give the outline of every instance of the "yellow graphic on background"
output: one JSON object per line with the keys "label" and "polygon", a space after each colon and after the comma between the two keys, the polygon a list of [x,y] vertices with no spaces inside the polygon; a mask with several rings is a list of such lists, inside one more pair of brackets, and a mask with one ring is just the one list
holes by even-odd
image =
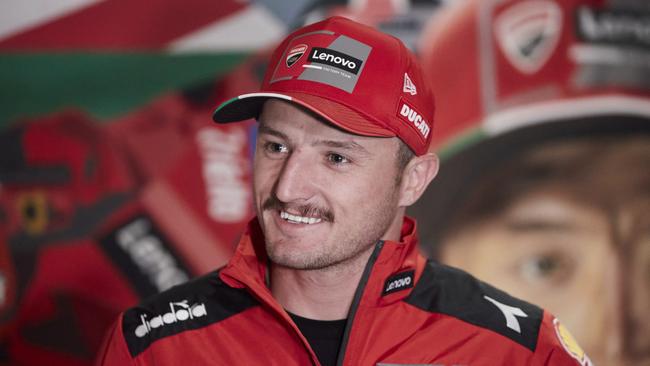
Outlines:
{"label": "yellow graphic on background", "polygon": [[19,196],[17,200],[18,211],[19,211],[21,217],[24,230],[31,235],[39,235],[43,233],[47,227],[49,219],[48,214],[47,201],[44,192],[34,191],[25,193]]}

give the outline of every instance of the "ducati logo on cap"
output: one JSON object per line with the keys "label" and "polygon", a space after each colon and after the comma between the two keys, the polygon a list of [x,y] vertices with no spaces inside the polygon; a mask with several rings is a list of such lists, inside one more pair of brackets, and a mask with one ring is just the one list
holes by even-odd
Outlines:
{"label": "ducati logo on cap", "polygon": [[499,15],[495,23],[495,31],[498,42],[503,52],[510,63],[523,73],[531,74],[537,72],[551,56],[558,42],[562,26],[562,11],[555,2],[546,0],[533,0],[518,3]]}
{"label": "ducati logo on cap", "polygon": [[412,82],[407,73],[404,74],[404,79],[403,92],[408,93],[412,95],[416,95],[417,93],[417,89],[414,83]]}
{"label": "ducati logo on cap", "polygon": [[302,56],[307,50],[308,46],[304,44],[300,44],[295,46],[288,52],[286,59],[286,63],[287,67],[290,67],[296,63]]}
{"label": "ducati logo on cap", "polygon": [[430,131],[430,125],[418,111],[411,105],[401,98],[400,101],[397,116],[407,124],[411,128],[416,131],[423,141],[425,142],[429,135]]}

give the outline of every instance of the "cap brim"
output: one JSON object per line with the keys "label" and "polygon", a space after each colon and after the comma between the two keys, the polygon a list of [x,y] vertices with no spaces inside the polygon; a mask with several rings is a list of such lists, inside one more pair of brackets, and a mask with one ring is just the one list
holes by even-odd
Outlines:
{"label": "cap brim", "polygon": [[418,220],[418,229],[421,242],[429,244],[425,249],[428,255],[435,257],[437,248],[451,223],[457,209],[482,178],[510,160],[517,158],[526,152],[550,142],[601,137],[650,135],[650,118],[646,117],[614,114],[568,119],[559,119],[550,123],[541,123],[507,131],[497,136],[484,135],[484,139],[474,143],[447,157],[442,159],[440,170],[438,174],[418,201],[408,208],[407,213]]}
{"label": "cap brim", "polygon": [[244,94],[223,103],[213,112],[213,120],[218,123],[230,123],[258,117],[261,112],[264,102],[271,98],[283,100],[294,103],[308,109],[323,118],[330,123],[344,130],[357,135],[379,137],[393,137],[397,136],[395,132],[389,129],[379,121],[375,121],[348,107],[325,98],[309,94],[296,92],[288,93],[276,93],[260,92],[256,93]]}

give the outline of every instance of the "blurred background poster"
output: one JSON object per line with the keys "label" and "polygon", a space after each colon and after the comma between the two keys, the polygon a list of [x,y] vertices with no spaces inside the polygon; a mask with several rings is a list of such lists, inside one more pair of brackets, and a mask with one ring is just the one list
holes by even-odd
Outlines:
{"label": "blurred background poster", "polygon": [[104,335],[118,313],[141,299],[225,264],[244,226],[253,214],[250,201],[250,168],[255,122],[222,126],[211,123],[210,116],[217,103],[240,93],[257,90],[270,48],[293,28],[335,14],[352,17],[396,35],[413,45],[427,19],[439,5],[437,1],[355,1],[205,0],[138,2],[103,0],[24,1],[10,0],[0,3],[0,255],[0,365],[89,365]]}
{"label": "blurred background poster", "polygon": [[[549,310],[563,322],[596,365],[650,365],[650,184],[650,2],[634,0],[465,0],[446,7],[422,34],[419,51],[426,69],[430,72],[437,106],[433,137],[436,152],[442,157],[440,173],[410,212],[418,219],[420,237],[424,249],[440,261],[464,269],[483,280]],[[586,355],[569,336],[559,337],[582,366],[588,364]],[[558,335],[565,334],[561,326],[556,328]]]}
{"label": "blurred background poster", "polygon": [[[219,267],[227,261],[247,221],[253,216],[250,188],[255,121],[229,125],[211,124],[210,116],[218,102],[258,88],[271,47],[293,28],[333,15],[348,16],[399,37],[420,55],[430,75],[436,97],[433,149],[442,157],[440,175],[409,214],[416,217],[423,250],[435,259],[465,269],[477,277],[553,312],[564,322],[597,365],[650,365],[650,124],[650,3],[644,0],[250,0],[161,0],[146,4],[113,0],[3,1],[0,6],[0,365],[89,365],[105,333],[120,311],[155,293]],[[558,326],[558,334],[582,365],[587,363],[583,350]]]}

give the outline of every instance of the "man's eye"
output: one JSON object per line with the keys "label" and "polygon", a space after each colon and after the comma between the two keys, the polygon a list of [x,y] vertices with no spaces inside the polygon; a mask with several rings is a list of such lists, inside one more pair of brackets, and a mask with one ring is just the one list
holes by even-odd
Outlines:
{"label": "man's eye", "polygon": [[269,142],[265,144],[265,146],[266,150],[272,153],[284,153],[288,152],[288,148],[284,145],[279,143],[271,142]]}
{"label": "man's eye", "polygon": [[568,259],[556,254],[548,254],[544,255],[532,256],[521,263],[520,270],[524,278],[531,282],[541,282],[560,283],[566,280],[571,275],[572,269],[572,265]]}
{"label": "man's eye", "polygon": [[349,163],[349,159],[341,155],[334,153],[328,153],[327,158],[328,162],[338,165],[338,164],[342,164]]}
{"label": "man's eye", "polygon": [[524,268],[530,276],[545,277],[551,275],[559,269],[560,265],[559,261],[555,258],[551,257],[540,257],[531,259],[525,263]]}

